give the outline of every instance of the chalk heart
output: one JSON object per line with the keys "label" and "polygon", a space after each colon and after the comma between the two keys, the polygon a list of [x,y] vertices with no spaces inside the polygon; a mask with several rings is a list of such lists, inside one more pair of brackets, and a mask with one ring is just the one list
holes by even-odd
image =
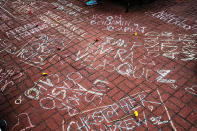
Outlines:
{"label": "chalk heart", "polygon": [[153,106],[148,106],[148,108],[152,111],[153,110]]}
{"label": "chalk heart", "polygon": [[11,131],[18,131],[16,130],[24,131],[30,128],[35,127],[31,122],[28,114],[26,113],[22,113],[18,115],[18,122],[12,127]]}

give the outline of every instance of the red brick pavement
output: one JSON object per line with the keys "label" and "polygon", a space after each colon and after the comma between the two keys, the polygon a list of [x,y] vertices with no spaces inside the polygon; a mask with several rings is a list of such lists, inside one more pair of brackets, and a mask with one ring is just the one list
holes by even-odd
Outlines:
{"label": "red brick pavement", "polygon": [[[158,0],[150,4],[136,5],[131,6],[128,13],[125,13],[125,2],[110,0],[106,0],[100,1],[98,5],[92,6],[86,6],[84,0],[50,0],[46,1],[36,0],[24,1],[26,0],[0,0],[0,87],[1,91],[0,98],[0,119],[5,119],[8,124],[8,130],[15,131],[22,131],[26,130],[39,131],[91,130],[140,130],[168,131],[172,130],[179,131],[183,130],[188,131],[195,131],[197,128],[197,69],[196,61],[197,59],[196,33],[197,29],[197,2],[190,0]],[[139,115],[135,116],[133,111],[137,111]],[[42,76],[43,71],[48,76]],[[137,31],[137,35],[133,34]]]}

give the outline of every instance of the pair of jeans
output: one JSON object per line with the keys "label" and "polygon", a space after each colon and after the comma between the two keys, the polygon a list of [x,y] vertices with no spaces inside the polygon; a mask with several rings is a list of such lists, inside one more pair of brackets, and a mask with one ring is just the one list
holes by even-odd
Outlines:
{"label": "pair of jeans", "polygon": [[0,120],[0,131],[5,131],[7,125],[5,120]]}

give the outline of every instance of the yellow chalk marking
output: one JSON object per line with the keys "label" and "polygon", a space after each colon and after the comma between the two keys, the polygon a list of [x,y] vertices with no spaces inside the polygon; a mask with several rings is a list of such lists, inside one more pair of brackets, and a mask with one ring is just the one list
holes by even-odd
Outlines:
{"label": "yellow chalk marking", "polygon": [[138,117],[139,113],[138,115],[138,111],[134,111],[135,118],[136,117]]}
{"label": "yellow chalk marking", "polygon": [[136,32],[135,31],[134,36],[137,36],[139,34]]}
{"label": "yellow chalk marking", "polygon": [[42,76],[46,76],[48,74],[46,73],[42,73]]}

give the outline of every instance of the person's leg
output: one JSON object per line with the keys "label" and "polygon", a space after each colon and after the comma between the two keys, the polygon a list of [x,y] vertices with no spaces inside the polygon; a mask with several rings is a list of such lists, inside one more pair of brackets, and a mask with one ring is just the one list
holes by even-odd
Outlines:
{"label": "person's leg", "polygon": [[93,5],[98,4],[98,0],[88,0],[90,1],[86,2],[86,5]]}
{"label": "person's leg", "polygon": [[0,131],[5,131],[5,130],[7,126],[7,124],[5,120],[0,120]]}

